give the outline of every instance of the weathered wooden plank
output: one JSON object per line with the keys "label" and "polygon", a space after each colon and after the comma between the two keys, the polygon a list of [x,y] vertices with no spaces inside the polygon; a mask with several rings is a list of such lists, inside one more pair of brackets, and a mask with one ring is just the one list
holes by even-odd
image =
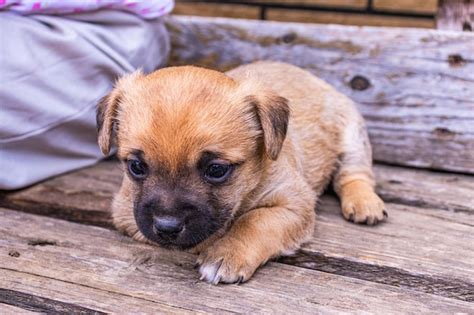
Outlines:
{"label": "weathered wooden plank", "polygon": [[234,18],[238,18],[259,19],[261,14],[261,10],[259,7],[234,4],[205,3],[190,2],[177,2],[173,11],[173,14],[180,15],[208,16],[216,16]]}
{"label": "weathered wooden plank", "polygon": [[474,215],[474,177],[462,175],[445,173],[439,173],[393,166],[375,165],[374,168],[377,184],[377,193],[387,202],[408,205],[425,208],[440,209],[456,212],[468,212]]}
{"label": "weathered wooden plank", "polygon": [[105,313],[94,310],[69,303],[60,302],[51,299],[12,290],[0,288],[0,302],[9,304],[15,306],[24,310],[44,313],[69,314],[105,314]]}
{"label": "weathered wooden plank", "polygon": [[463,213],[448,216],[446,212],[392,204],[386,204],[390,215],[387,223],[373,228],[349,223],[341,219],[339,204],[334,198],[325,197],[318,208],[318,217],[314,237],[304,247],[303,254],[293,260],[289,258],[288,263],[296,263],[300,260],[305,261],[307,266],[315,269],[377,282],[411,288],[426,292],[474,302],[474,216]]}
{"label": "weathered wooden plank", "polygon": [[[197,280],[197,273],[193,268],[194,256],[181,252],[164,251],[156,247],[136,243],[109,230],[8,210],[0,209],[0,270],[6,272],[23,273],[73,284],[79,284],[85,287],[114,294],[121,294],[170,306],[215,313],[237,312],[242,313],[263,313],[274,312],[283,313],[324,312],[330,313],[354,311],[361,312],[410,314],[433,311],[442,312],[471,312],[473,305],[467,302],[359,280],[276,263],[271,263],[258,271],[252,280],[243,285],[214,286]],[[43,239],[50,245],[40,246],[28,245],[31,240]],[[8,285],[2,276],[0,280],[0,287]],[[17,251],[19,255],[8,255],[13,250]]]}
{"label": "weathered wooden plank", "polygon": [[[92,313],[99,314],[110,313],[121,314],[125,313],[130,314],[151,314],[159,312],[169,314],[186,314],[191,313],[195,314],[199,312],[189,310],[179,307],[172,307],[167,304],[150,301],[146,299],[132,297],[126,294],[114,293],[84,285],[81,283],[58,280],[50,277],[46,277],[32,274],[28,272],[20,272],[8,269],[0,269],[0,285],[2,288],[0,292],[0,300],[12,307],[18,308],[17,312],[11,314],[21,314],[28,310],[43,313],[57,313],[62,310],[64,314],[69,314],[84,313]],[[2,307],[0,303],[0,313],[4,314]]]}
{"label": "weathered wooden plank", "polygon": [[119,187],[122,179],[122,172],[120,163],[116,161],[104,161],[97,165],[54,178],[26,189],[11,193],[4,192],[0,194],[0,205],[28,212],[55,217],[78,222],[111,227],[109,210],[112,197]]}
{"label": "weathered wooden plank", "polygon": [[418,18],[402,16],[391,16],[375,14],[353,13],[332,12],[320,11],[300,10],[277,8],[270,8],[266,10],[266,19],[271,20],[288,22],[309,23],[332,24],[355,25],[394,27],[408,27],[431,28],[435,28],[435,23],[434,18]]}
{"label": "weathered wooden plank", "polygon": [[352,8],[364,9],[367,5],[367,0],[243,0],[238,2],[247,3],[256,3],[269,5],[276,4],[282,4],[290,6],[300,6],[302,5],[310,7],[315,6],[327,7]]}
{"label": "weathered wooden plank", "polygon": [[426,0],[422,1],[416,0],[399,0],[395,1],[391,0],[373,0],[373,6],[375,10],[382,11],[404,12],[415,13],[435,14],[438,4],[438,0]]}
{"label": "weathered wooden plank", "polygon": [[[376,165],[375,169],[378,185],[377,190],[384,199],[391,202],[387,205],[390,217],[387,223],[375,228],[369,228],[345,222],[340,215],[339,205],[333,197],[325,197],[317,207],[318,221],[314,238],[296,258],[282,260],[288,263],[349,276],[392,285],[397,283],[406,287],[462,299],[470,299],[464,293],[469,284],[461,280],[467,275],[472,275],[474,259],[473,219],[474,205],[472,193],[474,186],[474,177],[456,174],[447,174],[380,165]],[[117,189],[122,175],[116,161],[105,161],[94,167],[69,174],[12,194],[4,195],[0,203],[24,210],[79,221],[87,217],[86,223],[108,226],[108,207],[113,194]],[[45,211],[47,205],[57,210]],[[94,213],[101,213],[94,221]],[[461,262],[457,262],[458,257],[465,257]],[[418,207],[408,207],[403,205],[414,205]],[[453,286],[452,280],[459,284]]]}
{"label": "weathered wooden plank", "polygon": [[172,17],[167,22],[171,35],[173,48],[171,58],[171,65],[193,64],[223,70],[257,60],[275,60],[288,62],[307,69],[332,84],[340,91],[355,100],[367,123],[374,152],[375,160],[396,164],[463,172],[474,174],[474,34],[446,32],[430,30],[339,26],[333,25],[313,25],[212,18],[184,17]]}
{"label": "weathered wooden plank", "polygon": [[304,250],[300,250],[296,255],[285,257],[281,257],[276,261],[291,265],[330,273],[348,277],[410,289],[446,297],[467,301],[472,303],[474,299],[473,294],[474,286],[472,282],[447,280],[409,273],[401,269],[393,268],[389,268],[385,266],[365,264],[335,257],[329,257],[319,253],[315,253]]}
{"label": "weathered wooden plank", "polygon": [[38,314],[37,312],[29,311],[22,308],[6,304],[0,303],[0,313],[5,315],[9,315],[28,314]]}
{"label": "weathered wooden plank", "polygon": [[474,28],[474,0],[439,0],[439,8],[437,16],[437,29],[456,31],[466,31],[471,32]]}

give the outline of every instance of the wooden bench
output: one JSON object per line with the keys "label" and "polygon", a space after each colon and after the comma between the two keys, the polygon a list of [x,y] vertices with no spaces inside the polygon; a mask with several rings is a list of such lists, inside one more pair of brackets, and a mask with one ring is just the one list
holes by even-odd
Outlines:
{"label": "wooden bench", "polygon": [[351,224],[342,219],[337,198],[330,193],[322,197],[316,208],[318,217],[314,237],[294,256],[281,258],[262,267],[249,282],[241,285],[212,285],[199,281],[197,271],[193,268],[195,256],[181,252],[171,252],[152,246],[137,243],[113,230],[109,219],[109,203],[121,180],[120,164],[111,158],[92,167],[61,176],[20,191],[0,194],[0,284],[0,314],[31,311],[75,313],[162,313],[284,313],[288,314],[352,312],[391,313],[474,313],[474,34],[428,30],[295,24],[207,18],[175,17],[168,20],[173,47],[170,65],[193,64],[224,70],[259,59],[282,60],[303,67],[328,81],[356,101],[367,122],[374,151],[377,191],[386,202],[390,217],[386,223],[373,227]]}

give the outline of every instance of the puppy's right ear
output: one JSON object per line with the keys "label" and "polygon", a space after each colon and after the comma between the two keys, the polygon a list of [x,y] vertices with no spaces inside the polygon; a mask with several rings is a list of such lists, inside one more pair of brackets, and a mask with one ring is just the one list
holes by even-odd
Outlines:
{"label": "puppy's right ear", "polygon": [[98,132],[98,143],[101,150],[104,155],[108,155],[109,154],[113,138],[114,131],[116,131],[118,127],[118,122],[116,118],[122,101],[124,97],[124,91],[133,86],[136,79],[144,76],[140,69],[137,71],[127,75],[118,80],[113,90],[101,99],[97,107],[96,114],[96,120]]}
{"label": "puppy's right ear", "polygon": [[106,156],[109,154],[112,140],[112,135],[117,123],[116,118],[117,110],[123,97],[122,92],[119,88],[114,88],[110,93],[102,98],[99,102],[96,112],[96,119],[98,134],[98,143],[102,153]]}

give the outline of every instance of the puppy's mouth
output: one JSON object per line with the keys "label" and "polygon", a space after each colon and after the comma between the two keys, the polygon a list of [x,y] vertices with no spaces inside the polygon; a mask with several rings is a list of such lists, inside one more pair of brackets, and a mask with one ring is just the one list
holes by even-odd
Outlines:
{"label": "puppy's mouth", "polygon": [[164,235],[152,227],[152,234],[149,239],[162,247],[169,249],[185,250],[193,247],[205,240],[216,231],[206,231],[203,233],[202,231],[194,232],[188,232],[185,226],[184,230],[177,235],[176,236]]}
{"label": "puppy's mouth", "polygon": [[212,217],[199,215],[189,217],[184,220],[183,228],[172,230],[173,229],[165,230],[162,227],[158,226],[152,215],[143,213],[139,211],[135,211],[135,220],[140,231],[146,238],[162,247],[169,249],[184,250],[194,247],[205,240],[225,226],[225,222],[221,224],[218,220]]}

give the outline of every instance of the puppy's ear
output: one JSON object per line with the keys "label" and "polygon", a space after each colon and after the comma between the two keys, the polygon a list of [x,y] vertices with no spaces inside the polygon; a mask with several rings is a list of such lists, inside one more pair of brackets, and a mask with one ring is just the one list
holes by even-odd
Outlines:
{"label": "puppy's ear", "polygon": [[277,159],[282,148],[286,135],[288,127],[290,112],[288,101],[286,98],[278,96],[272,92],[267,92],[262,95],[256,96],[248,96],[247,100],[252,105],[257,117],[263,133],[265,152],[268,157],[273,160]]}
{"label": "puppy's ear", "polygon": [[122,95],[122,91],[115,87],[110,93],[102,98],[99,102],[96,112],[96,119],[98,134],[98,143],[100,148],[104,156],[109,155],[112,139],[112,135],[117,126],[116,127],[117,122],[115,118],[116,118],[117,110],[121,101]]}
{"label": "puppy's ear", "polygon": [[101,150],[104,155],[108,155],[109,153],[113,138],[114,131],[116,131],[118,127],[117,115],[119,108],[124,96],[124,91],[130,86],[131,86],[138,77],[143,76],[141,69],[131,74],[125,76],[118,80],[113,90],[99,101],[96,112],[96,120],[98,132],[98,143]]}

